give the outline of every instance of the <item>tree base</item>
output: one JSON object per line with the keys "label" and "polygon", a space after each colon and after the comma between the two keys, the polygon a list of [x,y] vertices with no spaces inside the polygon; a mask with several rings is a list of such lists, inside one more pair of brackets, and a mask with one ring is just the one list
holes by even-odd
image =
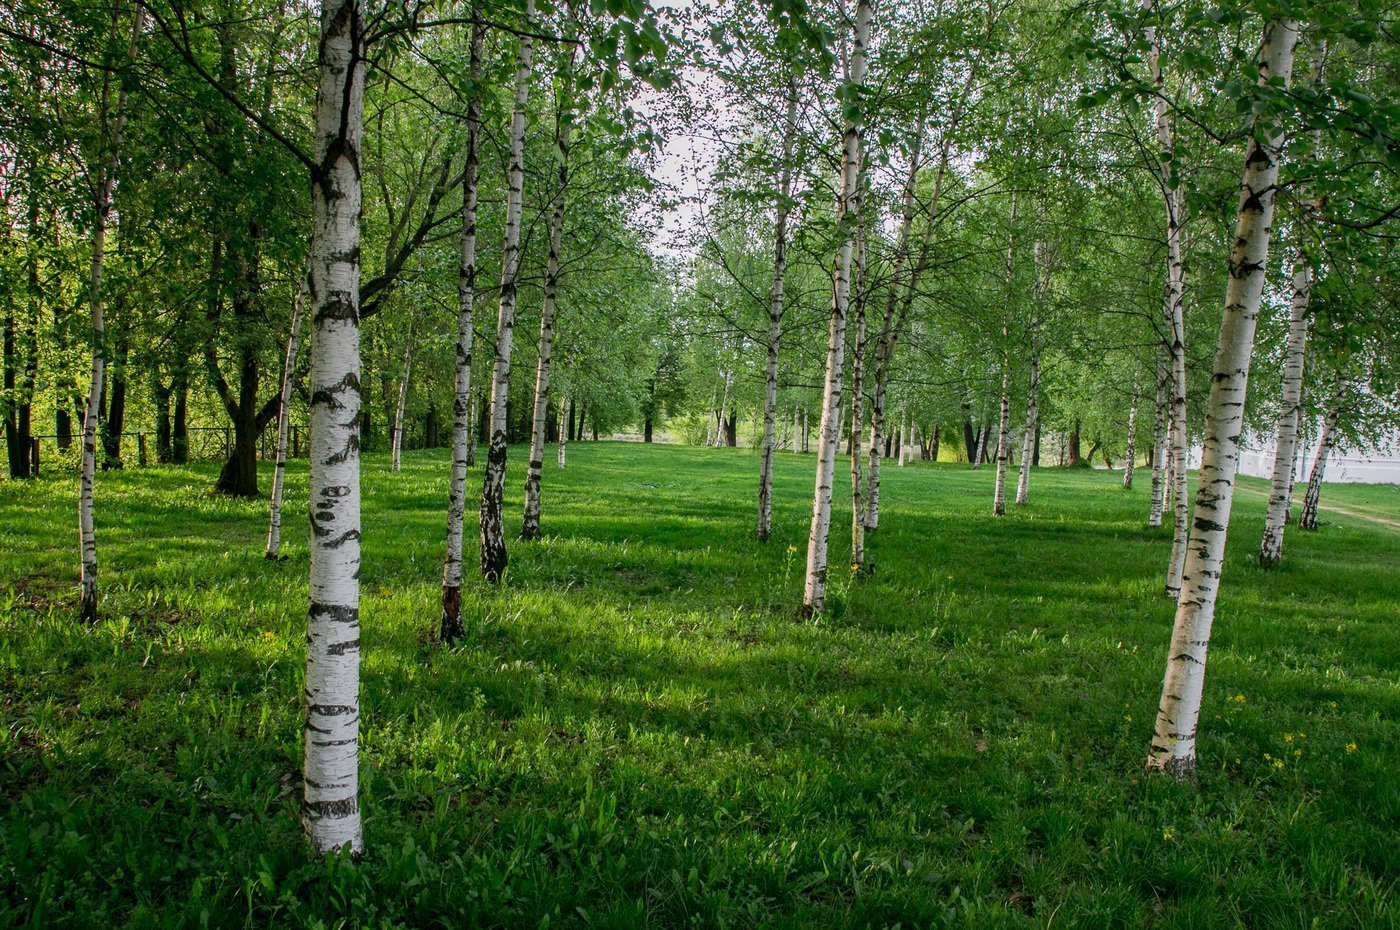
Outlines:
{"label": "tree base", "polygon": [[461,617],[461,591],[460,586],[443,585],[441,599],[442,608],[439,638],[443,645],[450,646],[462,638],[465,632]]}

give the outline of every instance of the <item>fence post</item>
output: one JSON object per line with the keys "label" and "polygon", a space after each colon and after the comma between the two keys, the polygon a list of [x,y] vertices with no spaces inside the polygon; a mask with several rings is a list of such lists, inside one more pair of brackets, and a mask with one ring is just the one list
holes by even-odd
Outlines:
{"label": "fence post", "polygon": [[137,433],[138,443],[138,463],[139,467],[147,467],[147,448],[146,435],[143,433]]}

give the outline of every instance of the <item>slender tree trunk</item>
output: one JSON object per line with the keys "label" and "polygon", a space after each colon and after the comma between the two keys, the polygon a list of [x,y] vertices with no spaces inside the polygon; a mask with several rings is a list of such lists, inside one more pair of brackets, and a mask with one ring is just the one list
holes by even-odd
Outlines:
{"label": "slender tree trunk", "polygon": [[[503,503],[507,456],[507,402],[520,258],[519,249],[524,173],[524,141],[532,72],[533,39],[528,33],[520,37],[509,145],[509,167],[500,295],[491,394],[491,434],[480,509],[480,566],[483,577],[490,582],[498,582],[505,572],[507,561],[503,519]],[[525,22],[532,25],[534,18],[534,0],[525,0]]]}
{"label": "slender tree trunk", "polygon": [[278,431],[271,496],[269,530],[265,550],[265,558],[269,560],[280,559],[281,515],[289,434],[290,398],[298,349],[302,315],[308,283],[308,276],[304,272],[299,282],[294,300],[289,334],[286,349],[278,403]]}
{"label": "slender tree trunk", "polygon": [[1166,500],[1167,487],[1169,483],[1167,446],[1168,442],[1169,394],[1168,383],[1170,376],[1169,361],[1164,350],[1159,356],[1156,371],[1156,389],[1154,415],[1152,455],[1152,484],[1148,526],[1153,527],[1161,526]]}
{"label": "slender tree trunk", "polygon": [[106,393],[106,416],[98,418],[102,433],[104,458],[101,467],[105,470],[123,468],[121,450],[124,428],[127,390],[126,369],[129,352],[128,335],[122,327],[116,327],[116,337],[109,340],[113,347],[113,364],[107,367],[108,381]]}
{"label": "slender tree trunk", "polygon": [[1276,431],[1275,453],[1270,496],[1260,550],[1260,562],[1266,567],[1277,565],[1282,559],[1284,530],[1291,501],[1292,481],[1301,413],[1301,392],[1309,325],[1308,312],[1311,284],[1311,269],[1306,255],[1300,247],[1294,255],[1290,323],[1286,346],[1280,410]]}
{"label": "slender tree trunk", "polygon": [[467,132],[459,247],[458,302],[450,479],[444,568],[441,594],[440,641],[450,645],[462,636],[464,630],[461,618],[461,593],[467,468],[473,464],[478,428],[471,378],[474,341],[474,304],[478,269],[476,256],[478,188],[480,158],[481,104],[480,82],[483,68],[484,28],[477,6],[472,4],[471,19],[469,75],[472,89],[467,101]]}
{"label": "slender tree trunk", "polygon": [[409,338],[404,350],[403,372],[397,393],[391,441],[391,472],[398,473],[401,469],[401,456],[404,443],[406,404],[410,384],[415,336],[414,327],[410,325]]}
{"label": "slender tree trunk", "polygon": [[[1275,201],[1282,131],[1268,126],[1262,143],[1256,134],[1246,155],[1234,240],[1229,261],[1230,275],[1207,409],[1207,419],[1191,539],[1170,647],[1160,705],[1147,764],[1149,769],[1168,772],[1180,780],[1195,775],[1196,742],[1208,646],[1217,597],[1231,509],[1251,354],[1264,278]],[[1299,27],[1295,20],[1279,19],[1266,23],[1256,64],[1261,85],[1276,78],[1288,84]]]}
{"label": "slender tree trunk", "polygon": [[978,430],[977,435],[974,458],[972,465],[973,469],[979,469],[985,457],[985,451],[990,432],[990,424],[985,424]]}
{"label": "slender tree trunk", "polygon": [[[1029,383],[1025,431],[1015,503],[1020,507],[1028,504],[1030,469],[1037,456],[1039,425],[1038,397],[1040,384],[1039,352],[1040,320],[1037,312],[1031,323],[1031,347],[1029,365]],[[1039,240],[1036,244],[1036,252],[1039,257],[1044,247]]]}
{"label": "slender tree trunk", "polygon": [[[855,102],[854,114],[849,107],[844,124],[842,161],[837,208],[841,230],[841,242],[835,264],[832,312],[830,318],[817,465],[815,472],[813,510],[806,564],[803,612],[809,615],[822,611],[825,606],[833,477],[840,437],[839,428],[847,315],[850,292],[850,278],[854,246],[852,204],[857,192],[862,133],[859,97],[851,97]],[[870,0],[857,0],[854,41],[846,85],[855,94],[864,85],[872,8]]]}
{"label": "slender tree trunk", "polygon": [[309,488],[311,533],[307,649],[303,824],[314,852],[322,854],[348,847],[357,854],[363,847],[358,796],[359,687],[360,447],[359,261],[362,191],[360,174],[365,51],[363,11],[359,0],[322,0],[316,107],[313,182],[313,224],[309,252],[311,305],[310,464]]}
{"label": "slender tree trunk", "polygon": [[1138,390],[1135,384],[1133,390],[1130,405],[1127,427],[1127,437],[1125,453],[1125,464],[1123,480],[1123,488],[1128,491],[1132,488],[1136,451],[1136,428],[1138,408]]}
{"label": "slender tree trunk", "polygon": [[[566,194],[568,182],[568,162],[573,113],[572,101],[575,45],[570,45],[565,52],[565,61],[562,71],[559,111],[556,125],[555,148],[558,161],[557,180],[549,232],[549,240],[538,346],[530,451],[525,489],[525,500],[521,536],[525,540],[537,539],[540,531],[541,488],[546,425],[548,420],[548,404],[552,345]],[[649,424],[645,441],[651,441]]]}
{"label": "slender tree trunk", "polygon": [[[787,244],[787,226],[791,207],[792,163],[798,112],[798,96],[795,80],[790,80],[780,167],[774,238],[774,272],[769,304],[763,433],[761,452],[759,496],[756,538],[763,543],[770,539],[772,515],[772,477],[777,409],[779,348],[781,343]],[[794,409],[794,436],[796,431],[796,409]]]}
{"label": "slender tree trunk", "polygon": [[1299,519],[1299,527],[1303,530],[1316,530],[1318,526],[1318,514],[1320,494],[1326,465],[1337,439],[1337,426],[1341,413],[1341,390],[1327,410],[1319,439],[1319,446],[1310,473],[1303,506]]}
{"label": "slender tree trunk", "polygon": [[557,443],[557,467],[562,470],[566,467],[566,450],[567,434],[564,409],[568,402],[561,401],[559,409],[559,419]]}
{"label": "slender tree trunk", "polygon": [[1072,467],[1078,467],[1082,464],[1081,445],[1081,422],[1076,418],[1068,438],[1067,464]]}
{"label": "slender tree trunk", "polygon": [[863,486],[861,440],[864,429],[864,361],[867,340],[866,309],[866,267],[867,256],[864,211],[864,178],[858,184],[856,199],[851,207],[857,214],[853,300],[855,304],[856,326],[851,368],[852,372],[850,454],[852,504],[851,549],[851,565],[853,570],[864,570],[864,564],[866,507],[863,499]]}
{"label": "slender tree trunk", "polygon": [[[92,346],[90,379],[83,421],[79,500],[81,601],[80,616],[87,623],[97,620],[97,553],[94,520],[94,495],[98,417],[104,380],[105,334],[102,291],[107,232],[122,149],[122,138],[127,117],[129,96],[126,81],[109,76],[104,86],[104,118],[111,120],[105,139],[106,144],[95,185],[96,196],[89,268],[89,301]],[[139,39],[144,23],[144,7],[136,6],[126,59],[134,64]],[[114,81],[119,87],[114,111],[107,115],[106,108]]]}
{"label": "slender tree trunk", "polygon": [[1009,323],[1011,303],[1014,298],[1015,225],[1017,216],[1017,198],[1013,191],[1011,206],[1011,230],[1009,234],[1006,261],[1006,304],[1002,330],[1002,380],[1000,396],[1000,410],[994,491],[993,513],[997,516],[1005,516],[1005,490],[1008,461],[1010,454],[1010,408],[1011,362]]}

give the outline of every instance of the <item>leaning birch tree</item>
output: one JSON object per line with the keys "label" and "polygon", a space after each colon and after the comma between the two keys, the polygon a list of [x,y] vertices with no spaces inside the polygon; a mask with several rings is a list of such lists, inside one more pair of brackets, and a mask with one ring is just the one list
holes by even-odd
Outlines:
{"label": "leaning birch tree", "polygon": [[[1203,452],[1190,539],[1159,707],[1147,766],[1185,780],[1194,776],[1198,725],[1211,627],[1214,617],[1233,495],[1253,341],[1259,310],[1276,196],[1283,131],[1276,123],[1251,123],[1252,137],[1245,157],[1222,321],[1209,394]],[[1299,28],[1295,19],[1279,18],[1266,22],[1256,60],[1260,96],[1266,99],[1288,85]]]}
{"label": "leaning birch tree", "polygon": [[305,701],[303,826],[316,854],[346,849],[358,854],[363,846],[358,795],[359,684],[360,463],[359,228],[362,207],[361,158],[365,61],[364,11],[361,0],[323,0],[321,14],[312,175],[313,223],[308,256],[311,298],[310,469],[309,488],[311,533]]}

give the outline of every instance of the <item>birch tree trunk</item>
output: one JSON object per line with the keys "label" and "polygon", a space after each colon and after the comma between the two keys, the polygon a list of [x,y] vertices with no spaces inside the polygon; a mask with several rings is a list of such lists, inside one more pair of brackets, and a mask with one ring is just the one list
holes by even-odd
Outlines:
{"label": "birch tree trunk", "polygon": [[[1031,349],[1029,365],[1029,383],[1025,431],[1015,503],[1019,506],[1027,506],[1028,500],[1030,469],[1035,457],[1035,438],[1039,428],[1038,398],[1040,382],[1039,351],[1039,341],[1040,323],[1038,314],[1032,319],[1031,334]],[[1036,252],[1039,256],[1043,245],[1037,241]]]}
{"label": "birch tree trunk", "polygon": [[861,441],[864,430],[864,360],[867,334],[866,315],[866,291],[867,249],[863,205],[865,180],[859,182],[853,208],[857,215],[854,281],[854,300],[856,308],[856,332],[852,358],[852,376],[850,454],[852,503],[851,552],[852,571],[864,570],[864,537],[867,514],[863,498],[863,477],[861,463]]}
{"label": "birch tree trunk", "polygon": [[1127,436],[1125,454],[1125,464],[1123,480],[1123,489],[1128,490],[1132,489],[1136,451],[1136,425],[1138,409],[1138,388],[1134,386],[1131,400],[1127,426]]}
{"label": "birch tree trunk", "polygon": [[283,373],[278,402],[278,430],[271,495],[269,530],[265,551],[265,559],[273,561],[280,559],[280,541],[282,504],[289,436],[290,398],[292,382],[299,345],[300,330],[306,294],[309,284],[309,274],[303,273],[299,282],[294,300],[289,335],[285,355]]}
{"label": "birch tree trunk", "polygon": [[560,99],[555,138],[556,157],[558,162],[554,200],[549,232],[549,240],[538,346],[530,452],[527,468],[524,511],[521,535],[526,540],[537,539],[540,530],[541,488],[548,404],[553,331],[559,275],[560,255],[568,178],[568,159],[573,116],[572,102],[574,63],[577,45],[571,44],[565,54],[565,60],[561,75]]}
{"label": "birch tree trunk", "polygon": [[791,447],[791,452],[795,455],[801,452],[801,438],[799,415],[799,409],[797,405],[794,405]]}
{"label": "birch tree trunk", "polygon": [[459,250],[458,304],[450,478],[444,569],[441,596],[440,639],[445,645],[455,642],[464,632],[461,620],[461,595],[466,483],[467,468],[473,463],[478,425],[471,381],[474,340],[474,305],[478,267],[476,259],[478,186],[480,158],[481,103],[479,89],[484,41],[484,28],[475,4],[472,8],[469,73],[471,89],[467,102],[466,125],[467,133]]}
{"label": "birch tree trunk", "polygon": [[1169,479],[1167,466],[1168,424],[1169,399],[1168,382],[1170,375],[1170,367],[1164,350],[1159,356],[1156,368],[1156,390],[1154,412],[1152,456],[1152,484],[1148,527],[1160,527],[1166,503],[1166,490]]}
{"label": "birch tree trunk", "polygon": [[851,206],[857,191],[862,129],[863,102],[860,97],[866,74],[866,50],[869,42],[872,7],[870,0],[858,0],[852,53],[844,90],[850,97],[843,129],[842,161],[837,208],[842,235],[834,270],[833,302],[830,318],[817,463],[815,471],[813,510],[806,563],[803,613],[809,615],[822,611],[825,605],[833,477],[840,437],[839,421],[841,412],[842,375],[851,269],[854,249]]}
{"label": "birch tree trunk", "polygon": [[[533,38],[528,34],[521,34],[509,143],[509,166],[500,293],[490,404],[490,437],[480,510],[480,566],[483,577],[490,582],[499,582],[508,564],[503,519],[504,486],[507,460],[507,402],[520,257],[519,249],[524,173],[523,155],[526,120],[532,73]],[[534,0],[525,0],[525,21],[528,29],[534,18]]]}
{"label": "birch tree trunk", "polygon": [[408,344],[406,345],[404,354],[403,373],[397,395],[395,414],[391,437],[391,472],[398,473],[401,469],[401,457],[405,428],[405,412],[410,380],[414,342],[414,327],[410,326]]}
{"label": "birch tree trunk", "polygon": [[359,224],[362,206],[360,167],[365,50],[361,0],[324,0],[321,13],[313,179],[313,224],[308,256],[312,309],[309,486],[311,532],[306,676],[303,826],[317,854],[348,848],[357,854],[363,847],[358,803],[360,492]]}
{"label": "birch tree trunk", "polygon": [[[1164,314],[1170,383],[1170,403],[1168,444],[1173,496],[1173,543],[1164,590],[1167,597],[1179,596],[1186,557],[1189,507],[1185,461],[1187,435],[1186,424],[1186,365],[1184,341],[1182,236],[1184,197],[1179,185],[1173,182],[1174,136],[1170,122],[1160,59],[1161,51],[1160,39],[1155,25],[1144,30],[1149,44],[1148,65],[1155,91],[1154,112],[1158,145],[1161,155],[1157,165],[1158,182],[1164,202],[1167,221],[1167,260]],[[1144,8],[1155,9],[1156,0],[1144,0]]]}
{"label": "birch tree trunk", "polygon": [[561,398],[559,410],[557,433],[557,468],[563,470],[566,466],[566,448],[567,434],[565,416],[565,410],[568,404],[567,398]]}
{"label": "birch tree trunk", "polygon": [[[1188,550],[1157,719],[1146,767],[1184,779],[1195,775],[1196,742],[1210,632],[1215,610],[1233,495],[1253,339],[1263,285],[1276,192],[1282,132],[1270,126],[1261,142],[1257,130],[1246,155],[1234,239],[1228,265],[1230,273],[1207,410],[1207,419],[1193,523],[1195,532]],[[1277,78],[1288,84],[1298,32],[1296,20],[1276,19],[1266,23],[1256,63],[1261,85]]]}
{"label": "birch tree trunk", "polygon": [[[798,112],[798,97],[795,79],[789,82],[788,92],[789,96],[785,120],[774,236],[774,273],[769,305],[769,323],[767,337],[767,361],[765,373],[765,396],[758,511],[756,538],[765,543],[771,536],[772,478],[777,407],[779,350],[781,342],[787,243],[787,226],[791,207],[792,163]],[[794,408],[794,441],[796,432],[796,408]]]}
{"label": "birch tree trunk", "polygon": [[1000,412],[994,490],[993,513],[997,516],[1005,516],[1005,490],[1008,460],[1010,453],[1010,407],[1011,361],[1009,323],[1011,303],[1014,298],[1014,288],[1015,226],[1017,214],[1017,197],[1013,191],[1011,205],[1011,230],[1009,234],[1006,261],[1006,304],[1002,330],[1002,380],[1000,396]]}
{"label": "birch tree trunk", "polygon": [[[103,118],[112,120],[104,135],[105,151],[102,155],[95,187],[96,196],[89,268],[89,305],[92,346],[90,379],[83,421],[79,503],[80,542],[81,619],[91,624],[97,620],[97,578],[98,568],[94,516],[97,431],[105,373],[106,344],[102,290],[107,236],[122,148],[122,140],[128,113],[129,94],[125,80],[107,75],[103,87]],[[127,63],[134,63],[139,39],[144,27],[145,8],[137,4],[133,17],[132,29],[127,49]],[[114,110],[109,110],[111,87],[114,80],[119,87]]]}
{"label": "birch tree trunk", "polygon": [[1318,512],[1321,486],[1324,476],[1327,461],[1336,442],[1337,434],[1337,426],[1341,412],[1341,391],[1327,411],[1319,439],[1319,446],[1310,473],[1303,506],[1299,518],[1299,528],[1305,530],[1316,530],[1318,523]]}
{"label": "birch tree trunk", "polygon": [[1287,337],[1280,412],[1276,430],[1275,454],[1270,496],[1260,550],[1260,561],[1263,566],[1271,567],[1281,562],[1285,527],[1291,501],[1292,481],[1301,413],[1301,393],[1309,326],[1308,313],[1311,284],[1311,269],[1306,255],[1300,247],[1294,257],[1289,331]]}

